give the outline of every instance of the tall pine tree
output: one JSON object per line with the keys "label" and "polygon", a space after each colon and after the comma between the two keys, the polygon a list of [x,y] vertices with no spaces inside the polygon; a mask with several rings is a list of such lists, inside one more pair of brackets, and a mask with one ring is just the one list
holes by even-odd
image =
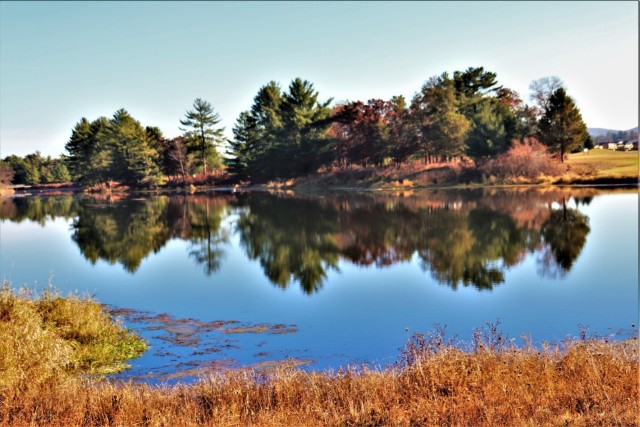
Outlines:
{"label": "tall pine tree", "polygon": [[249,166],[252,160],[259,137],[257,121],[248,111],[243,111],[236,121],[233,129],[234,139],[229,141],[229,156],[225,161],[228,172],[239,178],[246,178]]}
{"label": "tall pine tree", "polygon": [[185,138],[191,143],[192,151],[196,152],[201,161],[204,175],[207,173],[207,164],[210,163],[214,168],[221,167],[221,160],[216,147],[224,141],[224,127],[216,127],[221,120],[218,113],[215,113],[211,104],[204,100],[197,98],[194,102],[192,110],[186,112],[185,119],[180,121],[181,125],[185,127],[180,129],[185,133]]}

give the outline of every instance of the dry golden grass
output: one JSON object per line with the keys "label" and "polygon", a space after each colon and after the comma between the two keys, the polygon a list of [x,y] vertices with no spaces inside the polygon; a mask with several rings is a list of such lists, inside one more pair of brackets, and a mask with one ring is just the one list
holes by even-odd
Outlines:
{"label": "dry golden grass", "polygon": [[34,383],[21,390],[3,388],[0,392],[0,425],[50,425],[183,426],[200,425],[313,426],[317,425],[360,426],[387,425],[410,426],[493,426],[638,425],[638,342],[614,343],[591,340],[577,340],[563,345],[536,349],[530,346],[514,347],[493,326],[487,333],[474,335],[474,346],[466,351],[444,340],[440,330],[426,336],[416,334],[405,346],[397,366],[383,370],[353,368],[331,373],[310,373],[294,368],[282,368],[272,372],[232,371],[203,379],[194,384],[165,387],[74,378],[61,382],[54,378]]}
{"label": "dry golden grass", "polygon": [[622,178],[626,177],[633,178],[638,178],[640,167],[640,157],[638,151],[627,151],[629,152],[606,150],[599,149],[589,150],[587,154],[581,153],[569,154],[567,164],[571,167],[571,171],[578,175],[585,175],[600,178]]}
{"label": "dry golden grass", "polygon": [[0,351],[0,397],[10,392],[15,394],[42,384],[57,384],[77,374],[105,374],[119,371],[127,367],[123,362],[140,354],[146,349],[146,344],[136,335],[114,322],[104,307],[96,301],[71,295],[63,298],[56,291],[49,289],[37,296],[25,289],[15,291],[9,287],[9,283],[5,282],[0,285],[0,340],[2,344]]}

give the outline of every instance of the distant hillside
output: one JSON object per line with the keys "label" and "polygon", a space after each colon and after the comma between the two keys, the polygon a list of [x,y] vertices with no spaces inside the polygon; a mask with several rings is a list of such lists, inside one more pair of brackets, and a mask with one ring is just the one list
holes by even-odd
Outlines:
{"label": "distant hillside", "polygon": [[630,133],[628,134],[634,133],[638,134],[638,127],[636,127],[631,129],[622,131],[623,130],[618,130],[599,128],[588,128],[588,130],[589,134],[593,137],[602,136],[606,136],[607,134],[614,135],[612,134],[625,133]]}

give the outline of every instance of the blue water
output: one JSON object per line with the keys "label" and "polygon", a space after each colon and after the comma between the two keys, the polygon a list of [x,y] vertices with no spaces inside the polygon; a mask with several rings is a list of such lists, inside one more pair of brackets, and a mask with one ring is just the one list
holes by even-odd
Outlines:
{"label": "blue water", "polygon": [[[560,340],[578,335],[580,325],[588,326],[591,334],[614,335],[638,323],[638,190],[557,189],[550,191],[447,190],[418,192],[402,197],[368,194],[345,194],[297,197],[262,193],[102,200],[79,196],[3,198],[0,214],[0,274],[13,285],[41,289],[50,282],[63,292],[87,293],[112,308],[127,308],[147,312],[147,316],[165,313],[177,319],[239,322],[205,334],[196,345],[176,345],[161,339],[166,334],[126,315],[123,321],[150,341],[151,350],[132,362],[133,368],[124,375],[162,380],[163,375],[217,361],[236,368],[265,361],[293,359],[306,362],[305,369],[333,369],[350,364],[385,365],[397,361],[401,345],[413,332],[425,332],[434,324],[447,325],[449,335],[469,340],[474,329],[499,318],[503,332],[514,339],[526,334],[535,342]],[[225,327],[262,325],[292,325],[294,333],[224,333]]]}

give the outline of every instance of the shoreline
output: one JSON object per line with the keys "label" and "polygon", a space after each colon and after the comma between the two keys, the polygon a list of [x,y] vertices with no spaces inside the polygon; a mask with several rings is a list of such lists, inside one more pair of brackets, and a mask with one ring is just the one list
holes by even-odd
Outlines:
{"label": "shoreline", "polygon": [[446,183],[426,185],[388,186],[362,185],[353,186],[301,184],[283,185],[266,183],[245,185],[195,186],[191,191],[182,187],[163,187],[156,189],[137,189],[117,190],[110,192],[89,192],[78,186],[59,186],[54,188],[43,186],[33,186],[26,188],[10,188],[8,193],[4,192],[0,193],[0,197],[23,197],[39,195],[76,194],[93,194],[97,195],[120,194],[150,194],[185,193],[190,194],[212,192],[274,191],[290,191],[297,193],[333,192],[371,192],[390,193],[400,191],[425,190],[466,189],[501,188],[537,188],[560,187],[640,187],[640,179],[635,177],[603,178],[595,177],[588,179],[579,179],[564,181],[538,183],[534,182],[510,183]]}

